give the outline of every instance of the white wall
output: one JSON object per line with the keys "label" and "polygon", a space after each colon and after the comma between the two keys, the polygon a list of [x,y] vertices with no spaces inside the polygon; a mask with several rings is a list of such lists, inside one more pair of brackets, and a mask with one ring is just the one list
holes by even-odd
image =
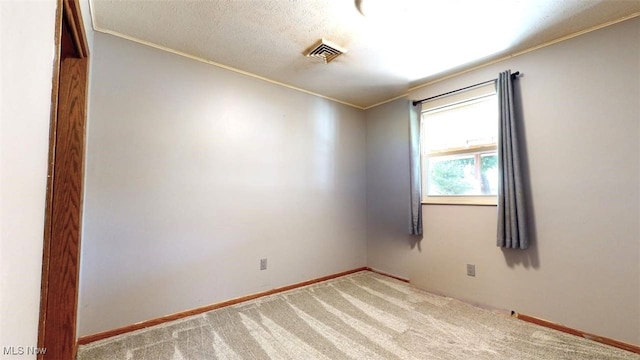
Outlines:
{"label": "white wall", "polygon": [[[54,54],[54,25],[56,5],[54,1],[29,2],[17,1],[0,1],[0,325],[0,347],[36,347],[39,316],[40,290],[49,132],[51,92]],[[33,354],[10,358],[36,358]]]}
{"label": "white wall", "polygon": [[[363,266],[365,262],[365,112],[336,103],[108,35],[95,32],[89,120],[79,317],[79,337],[261,291]],[[260,272],[258,259],[267,257],[269,269]]]}
{"label": "white wall", "polygon": [[[378,230],[368,222],[368,265],[400,275],[410,274],[411,282],[421,288],[487,306],[524,313],[604,336],[640,345],[640,126],[640,19],[636,18],[504,61],[412,92],[410,99],[424,98],[496,77],[499,72],[507,69],[518,70],[525,74],[517,82],[523,106],[523,119],[529,165],[532,215],[535,229],[532,247],[526,251],[503,251],[495,246],[496,207],[423,205],[425,234],[419,248],[409,249],[399,232],[390,230],[405,226],[406,220],[399,217],[384,229]],[[378,166],[376,174],[384,179],[368,179],[369,190],[373,181],[388,184],[404,194],[407,181],[396,174],[408,173],[407,161],[372,160],[372,155],[394,147],[378,140],[379,145],[368,144],[367,166]],[[387,104],[367,111],[368,129],[367,135],[384,132],[398,134],[390,141],[408,141],[404,114],[398,105],[397,116],[388,113]],[[377,201],[370,190],[368,195],[368,217],[378,218],[371,213],[381,207],[380,200],[387,202],[391,213],[401,210],[398,197],[389,200],[382,193]],[[476,278],[466,277],[466,263],[476,264]],[[396,124],[394,131],[391,124],[378,120],[382,115]],[[397,259],[409,259],[400,263]]]}

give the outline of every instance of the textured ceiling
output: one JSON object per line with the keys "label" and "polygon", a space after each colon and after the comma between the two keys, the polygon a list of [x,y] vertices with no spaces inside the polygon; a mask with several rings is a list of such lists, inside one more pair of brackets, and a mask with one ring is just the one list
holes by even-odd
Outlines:
{"label": "textured ceiling", "polygon": [[[91,0],[91,11],[95,30],[121,36],[217,64],[359,107],[365,108],[404,94],[411,88],[453,73],[630,16],[640,13],[640,0],[362,0],[364,16],[356,9],[353,0],[212,0],[208,1]],[[348,50],[328,65],[303,56],[303,52],[322,37]],[[374,5],[386,4],[393,6],[381,10]]]}

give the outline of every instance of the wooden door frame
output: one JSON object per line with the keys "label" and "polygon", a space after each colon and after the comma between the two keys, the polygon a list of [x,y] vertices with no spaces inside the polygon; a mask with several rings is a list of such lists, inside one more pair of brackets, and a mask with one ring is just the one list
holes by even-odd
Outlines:
{"label": "wooden door frame", "polygon": [[[55,17],[55,53],[52,85],[48,169],[43,247],[40,311],[38,335],[38,359],[49,359],[70,360],[75,359],[76,347],[76,328],[80,256],[80,240],[82,216],[86,114],[87,103],[89,50],[78,0],[57,0],[57,7]],[[75,79],[79,93],[76,118],[80,121],[80,126],[73,128],[75,140],[73,149],[81,161],[72,168],[68,166],[58,166],[65,155],[55,153],[59,146],[64,146],[68,140],[59,138],[59,131],[70,133],[64,126],[71,121],[65,114],[59,114],[61,101],[65,101],[66,94],[61,94],[60,85],[68,81],[71,74],[62,67],[65,61],[74,63],[74,69],[81,75]],[[62,220],[67,221],[71,218],[71,223],[64,224],[75,229],[71,232],[60,232]],[[75,178],[74,185],[76,191],[70,194],[64,189],[69,187],[68,180],[71,176]],[[62,213],[74,215],[63,219],[58,215]],[[67,205],[72,203],[79,206],[73,208]]]}

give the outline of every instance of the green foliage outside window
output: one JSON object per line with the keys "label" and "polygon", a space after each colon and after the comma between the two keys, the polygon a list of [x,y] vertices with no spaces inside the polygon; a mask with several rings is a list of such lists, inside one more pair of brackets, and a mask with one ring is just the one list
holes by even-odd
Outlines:
{"label": "green foliage outside window", "polygon": [[[431,173],[430,180],[435,189],[431,189],[430,193],[436,195],[461,195],[473,192],[474,188],[474,181],[470,181],[469,176],[473,176],[475,164],[473,156],[472,157],[456,158],[431,162]],[[495,154],[480,156],[481,162],[481,166],[480,170],[481,176],[481,193],[487,195],[495,192],[490,189],[487,172],[497,167],[497,157]]]}
{"label": "green foliage outside window", "polygon": [[487,173],[489,171],[497,168],[498,161],[496,153],[491,155],[481,156],[481,191],[483,195],[496,194],[498,189],[491,189],[488,178]]}
{"label": "green foliage outside window", "polygon": [[471,158],[460,158],[458,159],[440,161],[435,161],[432,166],[431,181],[437,188],[437,194],[442,195],[456,195],[463,194],[473,189],[473,185],[465,179],[465,168],[469,165],[473,165],[475,159]]}

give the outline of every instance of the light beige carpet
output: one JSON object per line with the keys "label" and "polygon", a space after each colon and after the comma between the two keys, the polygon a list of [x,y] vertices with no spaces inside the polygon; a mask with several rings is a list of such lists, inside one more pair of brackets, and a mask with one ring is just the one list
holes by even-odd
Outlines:
{"label": "light beige carpet", "polygon": [[248,359],[436,359],[512,359],[516,360],[539,359],[640,359],[638,355],[577,337],[523,322],[505,315],[481,309],[453,299],[436,296],[417,290],[402,282],[364,270],[347,276],[225,308],[82,346],[79,350],[78,360],[142,359],[147,360]]}

